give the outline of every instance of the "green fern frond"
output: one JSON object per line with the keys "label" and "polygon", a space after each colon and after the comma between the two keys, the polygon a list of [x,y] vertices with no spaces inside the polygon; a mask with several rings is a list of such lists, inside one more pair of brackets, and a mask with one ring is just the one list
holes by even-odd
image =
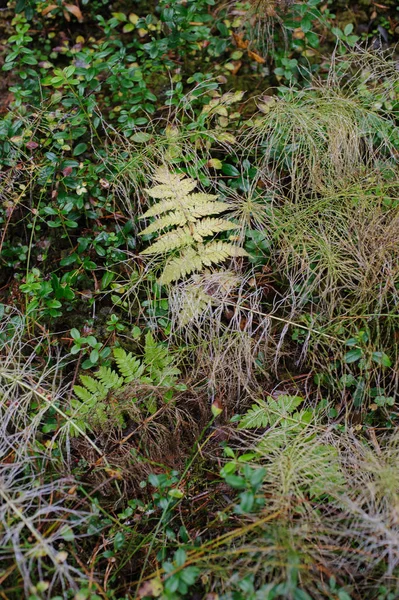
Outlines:
{"label": "green fern frond", "polygon": [[146,335],[145,341],[144,362],[146,366],[146,372],[152,381],[154,383],[158,385],[172,385],[176,378],[180,373],[180,369],[174,366],[174,358],[169,352],[168,348],[163,345],[156,342],[150,331]]}
{"label": "green fern frond", "polygon": [[86,403],[93,399],[93,393],[90,391],[85,387],[79,385],[75,385],[74,388],[74,392],[79,399]]}
{"label": "green fern frond", "polygon": [[132,353],[126,353],[125,349],[119,348],[115,348],[113,354],[118,368],[122,375],[125,383],[129,383],[136,379],[139,379],[142,375],[144,371],[144,366],[141,361],[134,357]]}
{"label": "green fern frond", "polygon": [[[176,366],[174,358],[164,344],[157,342],[149,331],[146,335],[144,354],[141,360],[121,348],[115,348],[113,353],[118,370],[103,366],[92,376],[84,375],[80,376],[81,385],[74,385],[75,398],[72,398],[69,413],[76,427],[72,427],[71,435],[79,435],[79,431],[85,431],[91,426],[103,426],[109,422],[123,427],[125,423],[125,416],[129,409],[124,401],[120,405],[117,399],[125,397],[135,404],[138,398],[132,398],[130,382],[135,382],[134,388],[145,391],[148,385],[165,388],[163,396],[165,402],[170,401],[174,394],[176,381],[181,372]],[[148,392],[144,399],[144,404],[151,413],[156,411],[157,396],[148,396]],[[113,391],[117,392],[114,398]]]}
{"label": "green fern frond", "polygon": [[102,383],[93,377],[81,375],[80,379],[82,383],[91,393],[96,395],[99,399],[105,398],[108,392],[108,388]]}
{"label": "green fern frond", "polygon": [[270,424],[273,425],[278,422],[279,422],[287,426],[294,422],[291,416],[295,409],[303,402],[303,398],[296,396],[282,395],[276,400],[269,398],[268,401],[269,415]]}
{"label": "green fern frond", "polygon": [[307,426],[311,419],[312,415],[311,411],[294,412],[297,407],[303,402],[303,398],[296,396],[282,395],[275,399],[268,397],[266,402],[262,400],[257,400],[240,420],[239,428],[246,429],[265,427],[268,425],[272,426],[278,423],[281,427],[285,428],[298,426],[302,428]]}

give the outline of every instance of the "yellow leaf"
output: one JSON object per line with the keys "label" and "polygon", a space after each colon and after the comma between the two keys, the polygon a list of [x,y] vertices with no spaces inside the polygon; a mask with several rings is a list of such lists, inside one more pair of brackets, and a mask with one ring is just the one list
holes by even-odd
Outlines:
{"label": "yellow leaf", "polygon": [[122,473],[118,470],[110,468],[105,468],[104,470],[110,477],[118,480],[122,480],[123,478],[123,477]]}
{"label": "yellow leaf", "polygon": [[128,17],[129,21],[134,25],[136,25],[139,20],[139,16],[138,15],[134,13],[130,13]]}
{"label": "yellow leaf", "polygon": [[222,161],[218,159],[212,159],[208,161],[207,166],[211,168],[217,169],[221,169],[223,165]]}
{"label": "yellow leaf", "polygon": [[148,581],[144,582],[141,586],[138,591],[138,598],[151,597],[159,597],[163,591],[163,587],[162,583],[157,577]]}

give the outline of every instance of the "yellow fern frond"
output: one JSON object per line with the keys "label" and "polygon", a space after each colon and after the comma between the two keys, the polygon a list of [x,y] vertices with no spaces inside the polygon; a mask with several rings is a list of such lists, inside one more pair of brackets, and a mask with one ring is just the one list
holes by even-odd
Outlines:
{"label": "yellow fern frond", "polygon": [[199,318],[207,309],[211,305],[215,304],[214,298],[205,292],[201,286],[195,285],[190,285],[181,292],[179,311],[178,316],[179,326],[182,327],[194,320]]}
{"label": "yellow fern frond", "polygon": [[155,216],[159,216],[161,214],[166,212],[177,208],[176,203],[176,199],[174,198],[172,199],[166,199],[162,202],[157,203],[149,209],[142,215],[138,218],[142,219]]}
{"label": "yellow fern frond", "polygon": [[173,173],[165,166],[157,168],[157,169],[154,175],[154,180],[160,183],[174,187],[183,179],[187,177],[184,173]]}
{"label": "yellow fern frond", "polygon": [[201,271],[204,267],[219,263],[236,256],[248,256],[245,251],[232,243],[221,241],[209,241],[205,240],[222,232],[240,228],[237,224],[221,216],[215,217],[229,210],[230,206],[225,202],[220,201],[217,196],[200,192],[192,193],[198,183],[182,174],[171,173],[163,166],[153,177],[159,184],[146,191],[150,197],[160,200],[156,204],[147,210],[141,218],[155,217],[154,222],[150,223],[140,234],[146,235],[167,229],[171,229],[157,237],[156,241],[143,251],[143,255],[154,255],[174,252],[174,256],[167,261],[159,282],[163,284],[168,284],[194,272]]}
{"label": "yellow fern frond", "polygon": [[183,180],[176,182],[173,186],[168,184],[162,184],[150,189],[144,190],[153,198],[158,199],[174,197],[183,197],[189,194],[197,185],[195,181],[187,179],[189,180]]}
{"label": "yellow fern frond", "polygon": [[226,211],[230,209],[229,205],[223,202],[217,201],[212,202],[208,201],[208,202],[201,204],[194,204],[189,207],[190,213],[192,215],[196,217],[194,218],[199,218],[212,215],[219,214]]}
{"label": "yellow fern frond", "polygon": [[[201,192],[197,192],[195,193],[191,193],[188,199],[188,204],[191,206],[195,206],[199,207],[199,206],[207,204],[209,202],[215,202],[219,196],[212,194],[208,194]],[[224,205],[225,209],[229,208],[226,203],[220,203]]]}

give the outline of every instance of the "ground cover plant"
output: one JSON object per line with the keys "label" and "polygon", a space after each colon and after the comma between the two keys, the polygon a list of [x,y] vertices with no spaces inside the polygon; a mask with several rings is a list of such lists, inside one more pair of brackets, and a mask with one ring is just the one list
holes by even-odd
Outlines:
{"label": "ground cover plant", "polygon": [[395,2],[308,0],[134,2],[13,0],[0,5],[0,308],[0,598],[39,600],[125,600],[147,598],[206,600],[394,600],[399,594],[398,374],[399,370],[399,79],[398,60],[399,12]]}

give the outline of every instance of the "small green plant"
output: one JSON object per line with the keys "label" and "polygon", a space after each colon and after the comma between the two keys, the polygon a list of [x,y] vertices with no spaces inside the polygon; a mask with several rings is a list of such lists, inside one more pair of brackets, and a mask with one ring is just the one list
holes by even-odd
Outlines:
{"label": "small green plant", "polygon": [[313,413],[311,410],[303,410],[299,412],[295,410],[303,403],[303,398],[296,396],[281,395],[276,399],[268,397],[266,401],[259,399],[252,406],[239,420],[239,429],[249,429],[264,428],[268,426],[274,426],[278,425],[284,428],[295,426],[296,427],[303,428],[312,419]]}
{"label": "small green plant", "polygon": [[120,318],[115,314],[111,314],[108,320],[107,321],[107,331],[108,331],[115,334],[115,333],[124,331],[125,327],[120,321]]}
{"label": "small green plant", "polygon": [[91,368],[97,365],[99,361],[105,361],[109,356],[111,352],[110,348],[106,347],[92,335],[88,335],[86,336],[81,334],[77,328],[73,328],[70,333],[73,340],[73,344],[71,348],[71,354],[89,355],[87,359],[82,364],[82,368],[87,369]]}
{"label": "small green plant", "polygon": [[160,284],[168,284],[194,272],[200,271],[215,264],[219,264],[229,258],[247,256],[247,252],[235,244],[227,241],[213,240],[216,234],[239,228],[236,224],[222,217],[210,216],[220,214],[229,210],[229,204],[217,200],[217,196],[203,193],[192,193],[198,183],[182,174],[171,173],[167,168],[159,168],[154,178],[160,185],[146,191],[150,196],[160,201],[145,212],[142,218],[156,217],[157,218],[140,233],[143,237],[167,229],[168,231],[158,236],[157,240],[141,253],[145,255],[173,255],[167,261],[159,280]]}
{"label": "small green plant", "polygon": [[[167,347],[155,341],[152,333],[148,332],[145,337],[144,355],[141,359],[121,348],[114,348],[113,353],[117,369],[102,365],[92,376],[80,375],[81,385],[74,385],[74,392],[77,398],[72,399],[72,409],[71,413],[73,421],[83,432],[90,426],[102,426],[108,421],[115,421],[120,427],[125,424],[124,415],[134,411],[134,403],[139,404],[140,386],[144,393],[144,406],[147,411],[154,415],[157,408],[157,401],[153,389],[159,388],[163,389],[162,399],[165,403],[169,402],[177,389],[184,389],[184,384],[177,385],[177,378],[181,371],[175,365],[175,358],[169,354]],[[71,430],[76,434],[77,428]]]}
{"label": "small green plant", "polygon": [[40,314],[44,317],[58,317],[63,313],[59,310],[62,306],[61,302],[57,299],[47,297],[54,292],[51,282],[44,279],[39,269],[34,267],[27,275],[24,283],[20,286],[20,290],[27,295],[28,300],[26,308],[27,315],[32,318],[36,317]]}
{"label": "small green plant", "polygon": [[256,453],[246,453],[236,458],[230,447],[226,447],[224,452],[229,455],[233,454],[234,459],[225,464],[220,473],[227,485],[234,489],[239,491],[239,504],[234,505],[234,512],[237,514],[248,514],[259,511],[265,504],[265,499],[263,494],[259,493],[266,475],[266,469],[262,467],[252,466],[247,463],[256,457]]}

